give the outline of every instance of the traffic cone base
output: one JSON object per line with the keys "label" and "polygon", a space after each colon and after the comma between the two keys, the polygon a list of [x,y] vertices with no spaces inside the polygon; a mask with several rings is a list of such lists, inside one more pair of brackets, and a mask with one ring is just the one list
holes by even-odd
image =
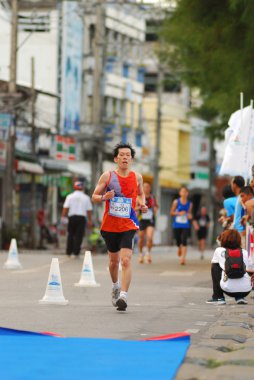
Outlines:
{"label": "traffic cone base", "polygon": [[39,299],[39,304],[48,304],[67,305],[68,301],[64,298],[63,293],[61,279],[59,264],[58,258],[52,258],[52,259],[48,280],[46,290],[44,297],[40,300]]}
{"label": "traffic cone base", "polygon": [[19,261],[17,245],[16,239],[11,239],[11,241],[8,256],[7,260],[4,265],[3,267],[6,269],[21,269],[22,267],[21,263]]}
{"label": "traffic cone base", "polygon": [[80,281],[79,282],[74,284],[74,286],[79,287],[101,287],[99,286],[101,285],[96,282],[94,272],[92,258],[91,253],[90,251],[86,251],[85,253],[83,265],[81,274]]}

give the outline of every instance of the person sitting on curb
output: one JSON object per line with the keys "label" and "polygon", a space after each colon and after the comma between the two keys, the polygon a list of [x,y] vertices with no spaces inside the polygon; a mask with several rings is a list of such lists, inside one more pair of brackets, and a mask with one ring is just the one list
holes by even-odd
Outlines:
{"label": "person sitting on curb", "polygon": [[[225,271],[226,255],[226,251],[231,250],[237,254],[237,250],[241,251],[241,236],[238,231],[232,229],[230,230],[225,230],[220,236],[220,242],[221,246],[217,248],[214,253],[213,257],[211,261],[211,273],[213,285],[213,296],[205,303],[212,304],[222,305],[226,304],[224,293],[229,296],[235,298],[237,304],[245,304],[249,303],[244,298],[250,293],[252,288],[251,283],[251,278],[248,273],[243,270],[243,276],[239,278],[229,278]],[[246,250],[242,249],[243,267],[248,265],[248,254]]]}

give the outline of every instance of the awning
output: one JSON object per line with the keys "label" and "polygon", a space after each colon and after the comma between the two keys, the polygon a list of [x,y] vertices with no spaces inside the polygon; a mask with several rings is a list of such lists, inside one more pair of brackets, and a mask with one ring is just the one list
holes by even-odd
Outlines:
{"label": "awning", "polygon": [[21,172],[21,171],[29,173],[38,174],[43,174],[44,172],[43,168],[40,165],[36,163],[29,162],[27,161],[17,160],[16,165],[17,163],[16,169],[17,167],[17,171]]}
{"label": "awning", "polygon": [[56,160],[55,160],[51,158],[40,158],[40,162],[44,169],[48,171],[57,172],[63,172],[68,170],[67,167],[68,163],[66,161]]}
{"label": "awning", "polygon": [[76,174],[85,177],[91,177],[91,166],[89,162],[87,161],[78,161],[76,162],[72,162],[67,165],[67,170],[74,174]]}

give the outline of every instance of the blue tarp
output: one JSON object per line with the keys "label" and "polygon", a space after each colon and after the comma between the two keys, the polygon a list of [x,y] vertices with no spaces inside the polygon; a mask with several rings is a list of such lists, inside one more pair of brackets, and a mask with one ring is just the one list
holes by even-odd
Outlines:
{"label": "blue tarp", "polygon": [[38,333],[14,332],[6,330],[4,335],[2,330],[0,336],[1,353],[0,358],[0,379],[9,380],[76,380],[80,379],[99,380],[173,380],[184,358],[190,342],[189,336],[184,336],[174,339],[167,340],[137,341],[125,341],[109,339],[81,338],[60,338],[45,336],[41,337]]}

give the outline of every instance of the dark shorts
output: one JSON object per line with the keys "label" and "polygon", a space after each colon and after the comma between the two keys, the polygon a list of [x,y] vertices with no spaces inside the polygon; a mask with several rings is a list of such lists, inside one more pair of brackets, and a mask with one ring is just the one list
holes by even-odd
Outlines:
{"label": "dark shorts", "polygon": [[186,246],[187,246],[187,241],[189,234],[189,228],[175,228],[174,231],[174,238],[175,236],[177,246],[180,247],[181,245]]}
{"label": "dark shorts", "polygon": [[124,248],[133,249],[134,242],[134,238],[136,231],[137,230],[130,230],[118,233],[116,232],[109,232],[101,230],[101,234],[106,244],[108,252],[116,253],[121,250],[120,249]]}
{"label": "dark shorts", "polygon": [[140,220],[139,224],[140,230],[141,231],[146,230],[147,227],[155,227],[155,221],[153,220]]}
{"label": "dark shorts", "polygon": [[200,228],[197,232],[197,236],[198,240],[205,239],[207,236],[207,228],[205,227],[200,227]]}

